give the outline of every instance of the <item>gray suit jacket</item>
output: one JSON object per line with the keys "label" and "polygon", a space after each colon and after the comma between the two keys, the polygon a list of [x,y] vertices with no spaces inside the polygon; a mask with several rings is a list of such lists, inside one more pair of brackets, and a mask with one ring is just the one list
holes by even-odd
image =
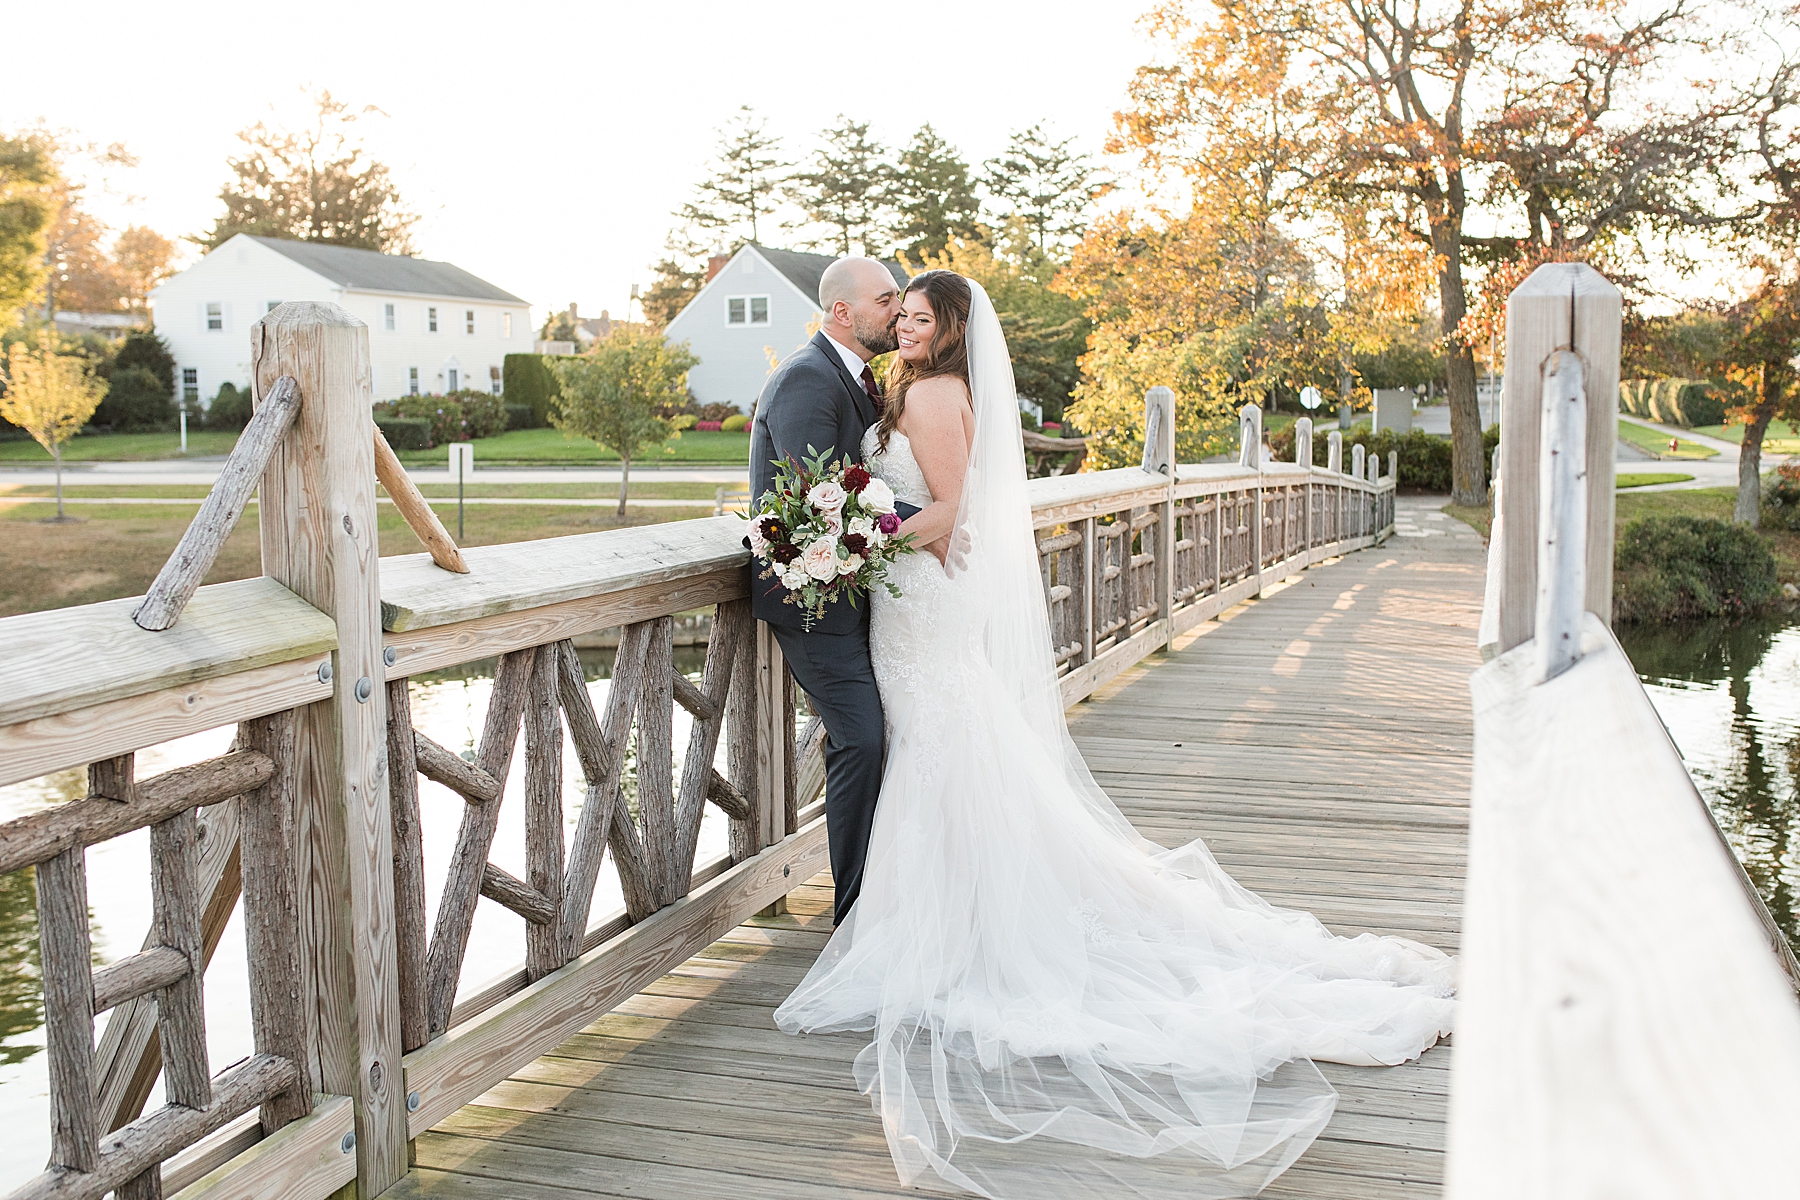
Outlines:
{"label": "gray suit jacket", "polygon": [[[774,485],[774,460],[786,459],[798,465],[809,455],[809,446],[834,458],[862,462],[861,444],[866,430],[878,420],[874,406],[858,380],[851,376],[827,335],[821,331],[774,370],[758,398],[751,439],[750,468],[753,497],[759,497]],[[784,602],[787,592],[775,580],[759,578],[763,564],[753,563],[750,587],[755,617],[776,626],[798,629],[804,624],[800,607]],[[868,618],[868,598],[859,596],[855,608],[843,601],[827,604],[824,617],[813,624],[813,632],[841,634],[857,631]]]}

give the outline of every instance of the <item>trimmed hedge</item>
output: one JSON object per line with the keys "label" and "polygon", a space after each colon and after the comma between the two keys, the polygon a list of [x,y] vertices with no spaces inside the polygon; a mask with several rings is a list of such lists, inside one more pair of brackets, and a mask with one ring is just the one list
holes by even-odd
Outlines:
{"label": "trimmed hedge", "polygon": [[[1452,489],[1453,474],[1451,441],[1414,429],[1403,435],[1391,430],[1371,431],[1368,425],[1360,425],[1345,436],[1343,445],[1344,465],[1347,470],[1352,456],[1351,446],[1362,444],[1365,452],[1378,458],[1385,474],[1389,452],[1398,452],[1399,487],[1433,493],[1449,493]],[[1269,441],[1276,460],[1291,462],[1294,456],[1294,425],[1270,434]],[[1328,466],[1330,427],[1315,426],[1313,445],[1314,465]],[[1491,481],[1492,453],[1499,439],[1498,425],[1483,433],[1483,474]]]}
{"label": "trimmed hedge", "polygon": [[508,405],[529,405],[534,415],[534,428],[549,426],[552,414],[559,411],[561,399],[560,385],[546,365],[547,356],[529,353],[505,354],[502,367],[503,395]]}
{"label": "trimmed hedge", "polygon": [[409,418],[376,416],[375,424],[395,452],[431,449],[431,421],[421,418]]}
{"label": "trimmed hedge", "polygon": [[1708,518],[1672,516],[1638,518],[1625,526],[1615,552],[1614,619],[1623,623],[1751,614],[1769,605],[1779,594],[1775,560],[1766,540],[1746,526]]}
{"label": "trimmed hedge", "polygon": [[725,432],[740,432],[747,428],[749,423],[748,418],[741,413],[735,413],[721,421],[721,429]]}
{"label": "trimmed hedge", "polygon": [[507,418],[507,431],[541,427],[535,411],[529,404],[508,403],[504,405]]}
{"label": "trimmed hedge", "polygon": [[1630,415],[1687,428],[1720,424],[1724,421],[1725,406],[1709,382],[1682,379],[1620,381],[1619,390],[1620,411]]}

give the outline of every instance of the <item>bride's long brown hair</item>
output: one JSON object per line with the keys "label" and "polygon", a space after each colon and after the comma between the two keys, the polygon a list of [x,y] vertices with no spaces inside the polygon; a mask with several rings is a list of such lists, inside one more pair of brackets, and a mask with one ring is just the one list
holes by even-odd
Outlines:
{"label": "bride's long brown hair", "polygon": [[942,376],[953,376],[968,384],[968,365],[965,333],[973,296],[968,281],[950,270],[932,269],[912,278],[906,288],[907,294],[922,293],[932,311],[936,327],[923,362],[915,364],[904,361],[896,355],[888,372],[884,408],[878,427],[878,447],[885,454],[890,433],[896,428],[904,411],[906,393],[913,384],[925,379]]}

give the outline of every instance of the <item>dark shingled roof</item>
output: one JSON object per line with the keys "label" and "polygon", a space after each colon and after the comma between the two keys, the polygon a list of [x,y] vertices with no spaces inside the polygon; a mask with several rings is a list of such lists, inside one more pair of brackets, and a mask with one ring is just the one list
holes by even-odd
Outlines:
{"label": "dark shingled roof", "polygon": [[[775,249],[752,243],[752,247],[811,300],[817,301],[820,280],[824,271],[838,256]],[[903,266],[897,261],[883,260],[898,284],[904,286],[909,277]]]}
{"label": "dark shingled roof", "polygon": [[422,294],[526,304],[523,299],[490,284],[452,264],[340,246],[251,235],[244,235],[342,286],[355,289]]}

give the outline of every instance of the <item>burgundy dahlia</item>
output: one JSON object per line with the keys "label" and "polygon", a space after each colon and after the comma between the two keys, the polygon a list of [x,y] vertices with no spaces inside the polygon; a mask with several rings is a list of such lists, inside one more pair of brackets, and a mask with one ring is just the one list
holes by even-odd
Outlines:
{"label": "burgundy dahlia", "polygon": [[852,465],[844,472],[843,485],[846,490],[852,493],[860,493],[868,484],[871,478],[869,472],[863,467],[859,465]]}
{"label": "burgundy dahlia", "polygon": [[863,535],[855,533],[845,534],[842,540],[844,546],[852,555],[867,556],[869,548],[867,540]]}

